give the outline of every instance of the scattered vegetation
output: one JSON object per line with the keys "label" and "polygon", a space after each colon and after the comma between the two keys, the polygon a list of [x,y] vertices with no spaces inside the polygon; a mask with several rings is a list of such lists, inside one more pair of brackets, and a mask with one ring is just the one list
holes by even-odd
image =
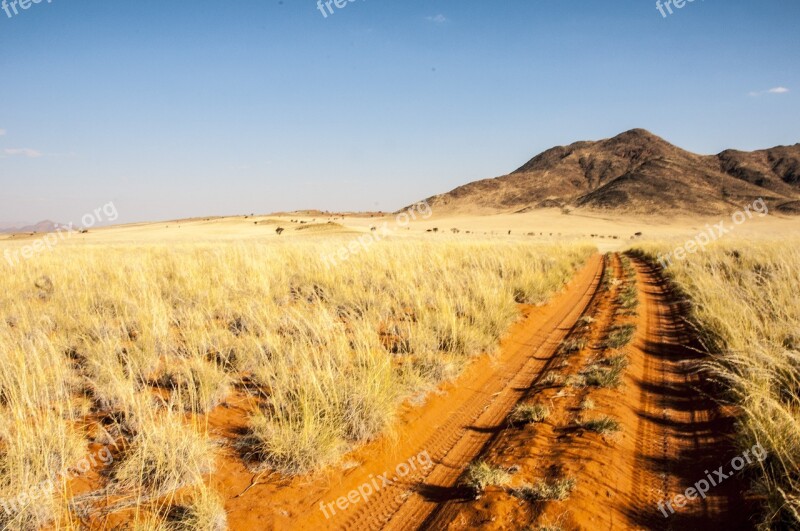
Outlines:
{"label": "scattered vegetation", "polygon": [[604,270],[601,285],[605,291],[609,291],[613,287],[615,279],[614,270],[609,264],[610,260],[610,254],[606,254],[606,266]]}
{"label": "scattered vegetation", "polygon": [[622,266],[624,278],[623,287],[617,296],[617,302],[620,306],[620,312],[625,315],[636,315],[639,303],[638,294],[638,290],[636,278],[636,271],[629,257],[622,254],[620,258]]}
{"label": "scattered vegetation", "polygon": [[623,311],[623,313],[634,314],[639,304],[638,295],[638,289],[635,282],[627,282],[624,287],[620,292],[617,298],[617,301]]}

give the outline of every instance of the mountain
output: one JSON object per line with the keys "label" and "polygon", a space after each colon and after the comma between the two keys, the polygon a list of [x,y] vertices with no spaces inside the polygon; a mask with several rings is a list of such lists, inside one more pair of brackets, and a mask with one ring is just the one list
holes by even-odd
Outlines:
{"label": "mountain", "polygon": [[62,224],[60,224],[47,220],[35,224],[22,227],[16,227],[0,228],[0,233],[8,233],[12,234],[21,233],[46,233],[55,231]]}
{"label": "mountain", "polygon": [[800,144],[751,152],[727,150],[717,155],[703,156],[686,151],[643,129],[634,129],[609,139],[579,142],[550,149],[538,155],[510,174],[501,177],[473,182],[427,200],[436,212],[453,213],[504,213],[551,207],[647,214],[676,213],[707,215],[725,213],[762,197],[773,210],[800,214]]}

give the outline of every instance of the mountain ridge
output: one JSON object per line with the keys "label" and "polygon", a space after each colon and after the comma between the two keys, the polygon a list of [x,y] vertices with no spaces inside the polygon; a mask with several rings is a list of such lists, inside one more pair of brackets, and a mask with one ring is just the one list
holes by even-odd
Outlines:
{"label": "mountain ridge", "polygon": [[48,220],[44,220],[32,225],[30,225],[19,227],[12,227],[0,228],[0,233],[9,234],[34,233],[47,233],[56,231],[61,225],[61,224]]}
{"label": "mountain ridge", "polygon": [[581,141],[543,151],[509,174],[499,177],[475,181],[426,199],[436,211],[451,213],[499,213],[524,212],[540,208],[553,208],[609,211],[642,214],[682,212],[703,215],[719,214],[762,197],[770,207],[787,214],[800,214],[800,143],[749,152],[729,149],[715,155],[699,155],[683,149],[644,129],[632,129],[614,137],[595,141]]}

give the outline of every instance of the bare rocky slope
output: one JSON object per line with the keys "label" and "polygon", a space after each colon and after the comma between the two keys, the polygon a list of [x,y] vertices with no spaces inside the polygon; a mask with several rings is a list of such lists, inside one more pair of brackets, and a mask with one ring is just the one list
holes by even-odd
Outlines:
{"label": "bare rocky slope", "polygon": [[707,215],[729,212],[762,197],[772,210],[788,214],[800,214],[800,144],[751,152],[727,150],[717,155],[702,156],[686,151],[643,129],[633,129],[613,138],[597,141],[585,141],[553,148],[538,155],[509,175],[473,182],[427,200],[437,212],[492,213],[523,212],[533,209],[552,207],[618,211],[643,214],[676,213]]}

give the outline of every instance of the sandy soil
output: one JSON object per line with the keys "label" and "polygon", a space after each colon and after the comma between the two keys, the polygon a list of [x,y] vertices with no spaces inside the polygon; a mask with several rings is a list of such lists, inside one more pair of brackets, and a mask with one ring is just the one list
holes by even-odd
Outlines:
{"label": "sandy soil", "polygon": [[[735,455],[730,445],[733,418],[707,397],[715,391],[697,376],[696,364],[701,359],[681,318],[683,310],[672,298],[659,274],[644,263],[636,263],[640,302],[638,318],[619,316],[615,289],[596,297],[586,313],[595,319],[589,330],[572,332],[572,336],[584,334],[589,340],[586,349],[565,361],[563,374],[575,374],[588,361],[603,355],[610,326],[631,321],[637,325],[637,336],[627,350],[630,362],[622,388],[591,390],[577,388],[566,392],[534,387],[528,397],[551,404],[553,415],[543,424],[503,428],[480,456],[495,465],[517,470],[510,489],[492,488],[477,501],[454,491],[422,528],[459,530],[475,528],[505,530],[554,525],[566,530],[611,530],[642,529],[658,530],[753,529],[748,521],[752,500],[744,500],[742,494],[746,489],[741,478],[732,477],[712,489],[704,500],[699,498],[673,513],[665,505],[663,513],[659,504],[671,499],[720,466],[728,464]],[[557,477],[575,477],[578,486],[567,501],[531,502],[518,499],[510,491],[523,479]],[[607,415],[620,421],[621,433],[604,437],[581,430],[577,419]],[[589,395],[595,404],[592,411],[581,411],[580,405]],[[617,279],[621,274],[617,257],[610,264]]]}
{"label": "sandy soil", "polygon": [[[433,216],[428,219],[418,219],[404,225],[393,215],[353,216],[243,216],[219,218],[198,218],[187,220],[134,224],[92,229],[86,234],[72,234],[59,241],[58,245],[100,243],[104,244],[245,241],[265,242],[369,232],[371,227],[386,227],[385,234],[392,238],[423,234],[429,238],[468,237],[490,237],[533,240],[589,240],[596,244],[602,252],[620,250],[630,244],[632,240],[669,239],[684,240],[721,221],[730,226],[732,219],[723,217],[700,218],[624,217],[577,213],[566,215],[555,209],[547,209],[521,214],[506,214],[487,216]],[[755,217],[738,226],[731,236],[742,237],[761,237],[765,235],[800,235],[800,218],[770,215],[763,218]],[[44,235],[3,235],[0,242],[11,246],[28,244]],[[278,226],[286,229],[280,237],[275,231]],[[458,236],[451,233],[452,229],[459,229]],[[437,233],[427,231],[437,229]]]}

